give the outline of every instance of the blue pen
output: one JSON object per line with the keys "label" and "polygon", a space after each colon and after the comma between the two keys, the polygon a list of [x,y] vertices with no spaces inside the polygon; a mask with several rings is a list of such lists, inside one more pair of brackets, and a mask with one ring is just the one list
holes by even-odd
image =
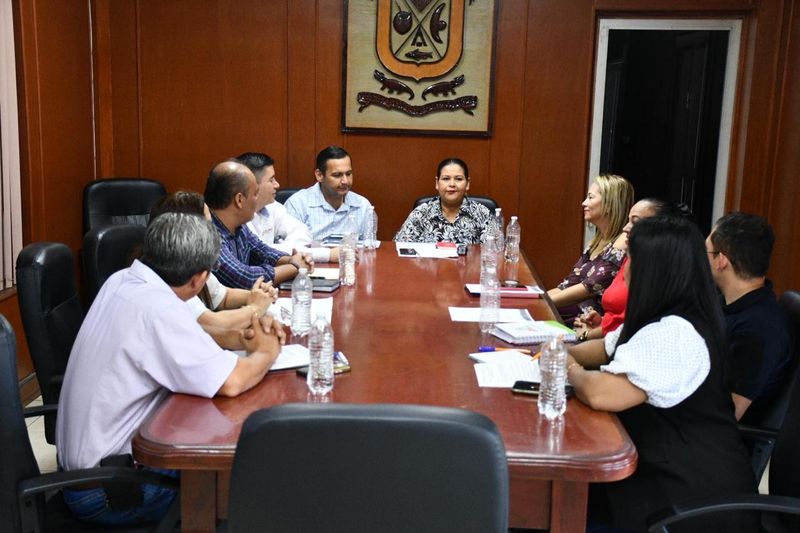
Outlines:
{"label": "blue pen", "polygon": [[479,346],[478,349],[479,352],[484,352],[501,351],[512,350],[516,351],[530,355],[531,351],[528,349],[509,348],[489,346]]}
{"label": "blue pen", "polygon": [[334,354],[336,359],[338,359],[345,364],[349,366],[349,362],[345,355],[342,352],[338,351]]}

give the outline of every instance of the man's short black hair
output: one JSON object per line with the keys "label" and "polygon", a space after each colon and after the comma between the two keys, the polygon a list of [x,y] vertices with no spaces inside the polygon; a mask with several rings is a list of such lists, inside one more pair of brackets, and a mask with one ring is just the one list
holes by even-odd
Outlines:
{"label": "man's short black hair", "polygon": [[249,168],[254,173],[258,181],[258,174],[267,167],[274,166],[274,160],[268,154],[257,152],[245,152],[236,157],[235,160]]}
{"label": "man's short black hair", "polygon": [[715,251],[724,253],[732,265],[735,273],[740,277],[746,279],[766,276],[769,266],[772,251],[774,244],[774,234],[773,229],[762,216],[739,212],[734,212],[723,216],[717,222],[711,234],[710,239]]}
{"label": "man's short black hair", "polygon": [[316,161],[316,168],[320,173],[324,175],[327,168],[327,161],[333,159],[342,159],[349,156],[349,154],[345,149],[338,146],[333,145],[325,148],[318,153]]}

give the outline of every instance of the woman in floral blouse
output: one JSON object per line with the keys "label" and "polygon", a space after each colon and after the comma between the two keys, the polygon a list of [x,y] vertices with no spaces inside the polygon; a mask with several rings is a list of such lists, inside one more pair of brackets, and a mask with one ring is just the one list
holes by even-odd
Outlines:
{"label": "woman in floral blouse", "polygon": [[595,226],[596,234],[577,262],[568,276],[555,288],[547,292],[567,325],[572,326],[576,317],[592,308],[602,313],[601,297],[616,275],[625,256],[625,235],[621,232],[627,221],[627,215],[633,203],[633,187],[628,181],[618,175],[600,175],[593,180],[583,205],[584,220]]}
{"label": "woman in floral blouse", "polygon": [[411,212],[394,239],[399,242],[448,242],[474,244],[483,242],[485,235],[493,223],[493,215],[487,207],[468,198],[465,193],[469,190],[470,180],[467,164],[459,158],[448,158],[439,163],[435,180],[435,186],[439,196],[417,207]]}

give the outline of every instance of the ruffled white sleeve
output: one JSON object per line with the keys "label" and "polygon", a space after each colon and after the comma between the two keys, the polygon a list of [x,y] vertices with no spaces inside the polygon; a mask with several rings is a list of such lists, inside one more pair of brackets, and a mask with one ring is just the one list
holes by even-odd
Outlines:
{"label": "ruffled white sleeve", "polygon": [[688,321],[678,316],[668,316],[655,323],[650,324],[641,329],[627,343],[616,346],[622,327],[606,337],[606,349],[609,354],[614,353],[614,358],[610,363],[601,367],[601,371],[617,374],[625,374],[631,383],[644,391],[648,395],[647,403],[656,407],[667,408],[676,405],[694,393],[705,380],[710,370],[710,357],[705,341]]}

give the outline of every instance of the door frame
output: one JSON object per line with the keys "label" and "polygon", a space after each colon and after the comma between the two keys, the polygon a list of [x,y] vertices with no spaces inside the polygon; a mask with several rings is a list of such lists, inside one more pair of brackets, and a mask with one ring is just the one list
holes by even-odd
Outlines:
{"label": "door frame", "polygon": [[[590,156],[587,180],[587,189],[594,177],[598,175],[600,166],[605,89],[609,34],[610,30],[720,30],[729,32],[722,100],[712,212],[712,223],[723,215],[727,189],[736,86],[739,73],[739,62],[742,34],[742,18],[654,19],[600,17],[598,23],[590,145]],[[587,222],[584,232],[584,245],[588,244],[594,232]]]}

